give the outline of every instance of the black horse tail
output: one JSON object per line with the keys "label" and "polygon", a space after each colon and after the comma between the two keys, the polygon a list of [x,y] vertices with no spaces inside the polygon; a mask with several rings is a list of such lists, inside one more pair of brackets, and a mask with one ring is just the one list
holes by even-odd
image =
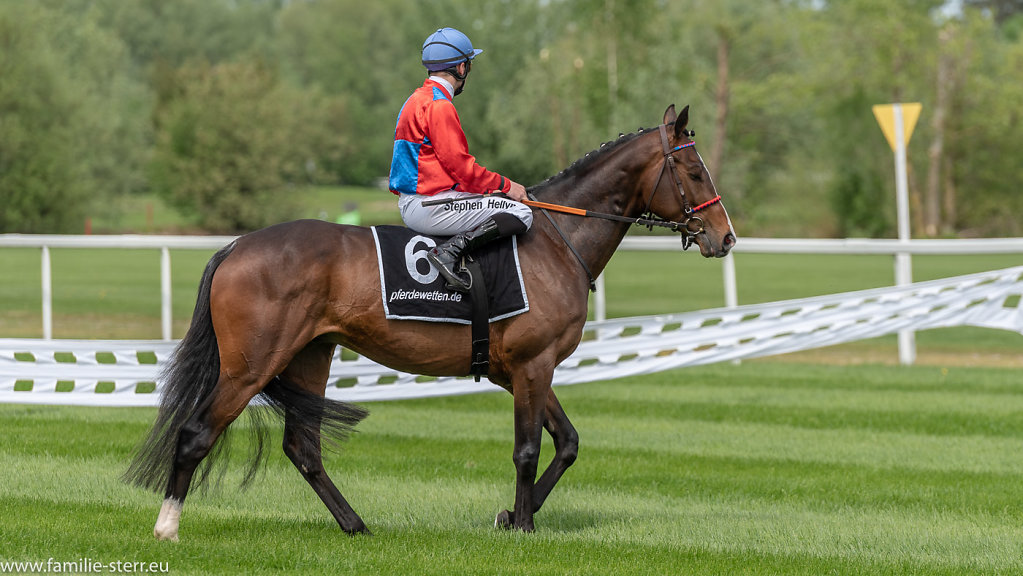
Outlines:
{"label": "black horse tail", "polygon": [[[199,291],[189,330],[174,352],[174,356],[159,377],[163,384],[157,418],[148,436],[139,447],[135,457],[122,477],[125,482],[160,493],[167,489],[175,458],[179,434],[186,423],[195,413],[204,409],[211,398],[220,376],[220,355],[210,309],[210,289],[217,267],[231,254],[236,244],[232,243],[216,253],[208,262],[200,282]],[[272,379],[257,397],[263,407],[246,410],[252,423],[253,449],[251,466],[242,483],[243,487],[253,479],[264,456],[263,447],[269,431],[267,414],[290,415],[302,443],[319,442],[322,434],[328,448],[336,448],[368,413],[358,406],[325,398],[305,391],[278,376]],[[197,483],[198,487],[204,487],[216,461],[225,464],[229,443],[226,429],[203,462]]]}
{"label": "black horse tail", "polygon": [[175,457],[178,435],[185,423],[209,398],[219,379],[220,361],[217,339],[214,331],[210,306],[210,292],[214,275],[218,267],[233,251],[235,243],[233,242],[214,254],[207,264],[200,282],[197,300],[188,332],[176,349],[172,359],[160,375],[163,385],[157,418],[148,436],[138,448],[136,455],[122,479],[126,482],[160,493],[166,490]]}

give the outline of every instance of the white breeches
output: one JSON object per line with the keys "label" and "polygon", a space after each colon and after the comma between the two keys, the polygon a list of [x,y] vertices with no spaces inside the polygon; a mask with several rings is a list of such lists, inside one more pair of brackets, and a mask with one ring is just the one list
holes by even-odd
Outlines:
{"label": "white breeches", "polygon": [[[519,202],[500,196],[490,196],[454,191],[440,192],[432,197],[413,194],[402,194],[399,199],[399,207],[402,219],[408,227],[420,233],[444,236],[448,236],[474,229],[497,213],[509,213],[523,222],[528,230],[532,222],[532,211],[529,207]],[[421,206],[423,200],[447,199],[452,198],[463,198],[467,200],[433,206]]]}

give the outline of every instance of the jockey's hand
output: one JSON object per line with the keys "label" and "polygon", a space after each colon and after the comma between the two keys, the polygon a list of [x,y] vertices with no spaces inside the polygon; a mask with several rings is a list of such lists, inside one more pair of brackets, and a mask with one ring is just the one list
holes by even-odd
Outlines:
{"label": "jockey's hand", "polygon": [[507,194],[508,197],[512,199],[520,202],[524,201],[528,199],[525,188],[520,184],[516,182],[512,181],[509,192]]}

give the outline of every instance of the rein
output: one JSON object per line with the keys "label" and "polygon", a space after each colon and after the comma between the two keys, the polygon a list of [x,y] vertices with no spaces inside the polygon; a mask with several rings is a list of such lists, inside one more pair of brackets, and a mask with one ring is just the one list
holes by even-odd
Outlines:
{"label": "rein", "polygon": [[[591,291],[596,292],[594,277],[579,253],[547,211],[551,211],[585,217],[590,217],[623,223],[645,226],[651,230],[655,227],[667,228],[674,232],[682,232],[682,246],[684,251],[692,246],[697,236],[705,232],[703,219],[695,213],[722,201],[719,195],[694,207],[689,202],[675,166],[674,153],[696,145],[692,141],[670,148],[665,125],[661,124],[659,128],[662,144],[664,161],[660,172],[651,192],[645,210],[639,218],[633,218],[534,200],[532,196],[521,203],[542,211],[582,266],[587,274]],[[659,188],[665,172],[670,172],[683,208],[683,221],[672,221],[660,218],[650,212],[654,196]],[[430,200],[422,202],[423,207],[464,201],[465,197],[454,199]],[[691,132],[685,134],[692,136]]]}
{"label": "rein", "polygon": [[[692,207],[686,195],[680,178],[675,167],[674,153],[687,148],[695,146],[695,142],[689,142],[670,149],[664,124],[659,126],[663,149],[664,163],[652,190],[642,217],[632,218],[532,200],[523,201],[527,206],[586,217],[593,217],[612,221],[645,226],[649,229],[656,227],[667,228],[674,232],[683,232],[683,250],[688,249],[697,235],[704,232],[704,222],[696,213],[721,201],[720,195],[696,206]],[[684,221],[672,221],[659,218],[650,212],[651,205],[665,172],[670,172],[682,203]],[[697,228],[691,227],[695,223]]]}
{"label": "rein", "polygon": [[[561,205],[531,200],[527,200],[522,203],[543,210],[547,210],[586,217],[591,217],[625,223],[646,226],[649,228],[658,227],[663,227],[671,229],[673,231],[678,231],[683,224],[678,222],[669,221],[657,218],[632,218]],[[697,210],[720,200],[713,201],[697,208]]]}
{"label": "rein", "polygon": [[583,268],[587,276],[590,291],[596,293],[596,284],[591,270],[570,240],[550,214],[548,209],[559,211],[563,211],[564,213],[587,216],[584,214],[579,214],[579,212],[589,212],[585,210],[540,202],[531,199],[527,201],[527,205],[538,207],[554,228],[580,264]]}

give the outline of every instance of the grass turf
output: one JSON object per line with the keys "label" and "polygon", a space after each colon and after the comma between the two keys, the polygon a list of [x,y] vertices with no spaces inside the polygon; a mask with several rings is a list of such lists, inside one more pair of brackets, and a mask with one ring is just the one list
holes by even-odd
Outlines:
{"label": "grass turf", "polygon": [[371,414],[341,453],[327,458],[327,469],[374,532],[374,537],[346,537],[278,449],[271,455],[264,472],[247,492],[235,488],[244,468],[246,433],[237,429],[226,479],[208,495],[190,497],[183,514],[180,544],[154,542],[151,533],[160,497],[119,484],[117,477],[153,418],[154,410],[0,406],[0,509],[5,510],[0,550],[3,560],[91,559],[165,562],[174,574],[329,572],[399,574],[1008,574],[1023,571],[1023,459],[1023,385],[1017,371],[1002,369],[911,367],[841,367],[753,362],[679,370],[645,377],[559,388],[558,393],[582,436],[580,456],[537,517],[538,532],[528,535],[492,529],[493,516],[513,499],[511,400],[506,393],[371,404]]}

